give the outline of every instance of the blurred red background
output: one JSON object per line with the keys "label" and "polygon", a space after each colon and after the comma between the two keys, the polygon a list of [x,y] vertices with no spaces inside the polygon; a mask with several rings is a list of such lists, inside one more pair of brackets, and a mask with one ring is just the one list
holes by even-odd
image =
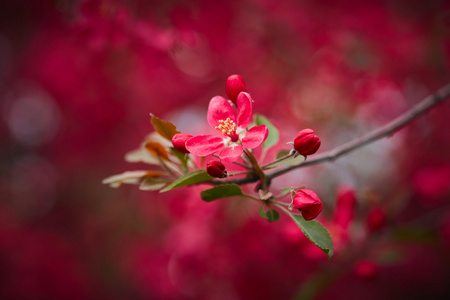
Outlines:
{"label": "blurred red background", "polygon": [[183,188],[165,193],[139,191],[134,185],[113,189],[100,183],[104,177],[145,167],[124,162],[123,155],[136,148],[151,129],[149,112],[174,123],[180,130],[196,134],[205,130],[207,102],[215,95],[225,96],[226,77],[240,73],[255,101],[253,110],[268,117],[280,129],[280,146],[267,154],[271,157],[302,128],[313,128],[322,141],[321,151],[331,149],[389,121],[449,81],[450,27],[450,6],[444,1],[297,1],[291,0],[199,1],[62,1],[3,1],[0,7],[0,195],[0,299],[418,299],[442,299],[450,296],[450,201],[450,137],[448,121],[450,103],[444,103],[390,138],[375,143],[331,163],[300,169],[275,180],[272,187],[305,185],[315,190],[325,204],[319,220],[329,229],[335,244],[335,257],[330,261],[314,247],[286,217],[272,224],[258,216],[256,205],[239,198],[206,203],[199,198],[200,187]]}

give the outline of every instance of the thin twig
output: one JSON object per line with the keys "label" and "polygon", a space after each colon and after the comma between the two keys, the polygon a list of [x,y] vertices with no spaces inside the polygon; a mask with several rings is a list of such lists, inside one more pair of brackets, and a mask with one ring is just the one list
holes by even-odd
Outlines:
{"label": "thin twig", "polygon": [[241,175],[246,175],[250,173],[247,171],[244,171],[240,172],[228,173],[227,177],[231,177]]}
{"label": "thin twig", "polygon": [[409,110],[382,127],[373,130],[359,138],[353,140],[335,148],[299,165],[287,167],[276,171],[268,175],[269,178],[273,178],[285,173],[296,168],[303,167],[329,161],[333,161],[339,157],[363,146],[376,141],[382,138],[391,136],[396,132],[401,129],[420,116],[438,104],[443,100],[450,95],[450,84],[448,84],[435,93],[425,98]]}
{"label": "thin twig", "polygon": [[[266,175],[266,179],[269,183],[270,180],[294,169],[308,166],[330,161],[333,161],[341,156],[380,139],[384,137],[392,136],[397,131],[403,128],[415,119],[422,115],[446,99],[450,94],[450,83],[438,90],[434,95],[427,96],[412,108],[385,125],[369,132],[362,136],[335,148],[318,155],[314,158],[306,161],[298,165],[285,167]],[[255,182],[261,179],[255,174],[248,174],[250,175],[244,178],[225,180],[213,180],[206,182],[214,185],[221,184],[236,184],[240,185]]]}
{"label": "thin twig", "polygon": [[295,155],[295,151],[291,152],[288,153],[288,154],[277,159],[272,162],[262,166],[261,168],[264,170],[265,169],[269,168],[273,165],[282,161],[291,157]]}
{"label": "thin twig", "polygon": [[279,202],[273,201],[269,201],[270,203],[277,206],[277,205],[286,206],[284,207],[289,207],[290,205],[289,203]]}

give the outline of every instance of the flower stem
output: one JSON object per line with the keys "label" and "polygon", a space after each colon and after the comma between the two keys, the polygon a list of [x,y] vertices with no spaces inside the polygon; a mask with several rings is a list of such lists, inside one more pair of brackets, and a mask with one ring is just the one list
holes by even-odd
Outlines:
{"label": "flower stem", "polygon": [[274,203],[275,206],[280,209],[284,212],[289,216],[292,218],[293,218],[293,215],[295,214],[293,214],[287,209],[282,205],[279,204],[281,203]]}
{"label": "flower stem", "polygon": [[262,165],[262,169],[270,168],[271,165],[272,167],[272,165],[282,161],[291,157],[295,155],[295,152],[290,153],[271,162],[263,166]]}
{"label": "flower stem", "polygon": [[278,207],[278,206],[282,205],[281,206],[289,207],[289,205],[290,204],[281,202],[273,201],[270,200],[269,202],[274,205]]}
{"label": "flower stem", "polygon": [[228,176],[226,177],[231,177],[239,175],[246,175],[250,173],[247,171],[242,171],[244,172],[240,172],[228,173]]}
{"label": "flower stem", "polygon": [[263,192],[266,193],[268,192],[268,187],[266,179],[266,176],[264,172],[259,165],[255,157],[251,151],[244,149],[244,151],[252,165],[253,165],[254,169],[258,175],[261,181]]}

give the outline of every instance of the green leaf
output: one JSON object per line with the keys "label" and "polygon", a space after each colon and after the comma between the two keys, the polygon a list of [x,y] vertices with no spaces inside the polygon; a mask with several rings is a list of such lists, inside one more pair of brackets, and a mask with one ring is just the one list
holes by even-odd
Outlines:
{"label": "green leaf", "polygon": [[164,192],[180,187],[194,184],[199,183],[213,179],[214,178],[207,174],[206,170],[196,170],[188,173],[179,178],[163,189],[159,191],[162,192],[160,193]]}
{"label": "green leaf", "polygon": [[201,192],[201,197],[204,201],[209,202],[219,199],[230,197],[241,196],[245,196],[242,192],[239,186],[234,184],[228,184],[224,185],[220,185],[206,190]]}
{"label": "green leaf", "polygon": [[280,159],[280,158],[285,156],[289,154],[291,152],[288,150],[283,150],[279,151],[276,155],[276,159]]}
{"label": "green leaf", "polygon": [[280,217],[279,213],[276,210],[270,209],[266,212],[265,213],[264,206],[264,205],[259,208],[259,215],[264,218],[268,220],[269,222],[278,221]]}
{"label": "green leaf", "polygon": [[277,144],[279,140],[279,132],[278,130],[268,119],[261,115],[254,115],[254,118],[257,126],[260,125],[266,125],[268,129],[268,135],[266,140],[262,144],[265,150],[266,150],[273,146]]}
{"label": "green leaf", "polygon": [[328,231],[321,223],[316,220],[307,221],[300,215],[295,215],[286,210],[284,211],[291,217],[307,238],[327,255],[330,260],[334,252],[333,243],[330,235]]}
{"label": "green leaf", "polygon": [[279,213],[275,210],[271,209],[270,211],[269,209],[266,213],[269,218],[268,217],[269,222],[277,221],[281,218],[280,217]]}
{"label": "green leaf", "polygon": [[151,116],[151,122],[156,132],[158,132],[161,136],[170,141],[172,140],[172,137],[176,134],[180,132],[176,130],[176,126],[171,123],[167,121],[164,121],[158,118],[152,114],[150,114]]}
{"label": "green leaf", "polygon": [[263,205],[259,208],[259,212],[258,210],[260,216],[266,219],[267,219],[267,215],[265,211],[264,210],[264,205]]}

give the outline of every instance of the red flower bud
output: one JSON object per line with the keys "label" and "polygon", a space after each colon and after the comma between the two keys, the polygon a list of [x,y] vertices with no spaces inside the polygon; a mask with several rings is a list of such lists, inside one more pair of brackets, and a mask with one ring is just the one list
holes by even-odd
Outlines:
{"label": "red flower bud", "polygon": [[374,279],[379,273],[379,268],[376,264],[369,260],[359,260],[354,266],[354,271],[357,276],[363,279],[368,280]]}
{"label": "red flower bud", "polygon": [[323,204],[318,197],[313,191],[306,189],[299,189],[293,198],[293,208],[299,209],[301,213],[305,220],[311,220],[317,217],[323,208]]}
{"label": "red flower bud", "polygon": [[380,207],[376,207],[369,211],[367,215],[366,220],[366,225],[369,232],[374,232],[379,230],[385,226],[386,222],[386,215],[385,211],[381,208]]}
{"label": "red flower bud", "polygon": [[219,178],[223,178],[227,176],[227,172],[224,165],[221,162],[217,161],[211,161],[207,163],[207,165],[206,169],[208,174],[213,177]]}
{"label": "red flower bud", "polygon": [[226,93],[228,98],[235,104],[236,104],[237,98],[240,92],[247,92],[247,90],[244,82],[242,78],[238,75],[232,75],[228,77],[226,85]]}
{"label": "red flower bud", "polygon": [[297,134],[294,141],[294,149],[300,154],[304,156],[311,155],[315,153],[319,148],[321,144],[321,142],[319,138],[315,135],[314,136],[314,131],[311,129],[304,129],[297,133]]}
{"label": "red flower bud", "polygon": [[357,202],[354,190],[348,187],[340,187],[337,198],[334,216],[334,220],[335,224],[342,228],[342,229],[346,231],[353,220],[354,216],[354,211],[356,207]]}
{"label": "red flower bud", "polygon": [[175,134],[172,138],[172,143],[175,149],[182,153],[189,153],[189,152],[186,148],[186,141],[192,137],[193,136],[187,133],[177,133],[179,134]]}

